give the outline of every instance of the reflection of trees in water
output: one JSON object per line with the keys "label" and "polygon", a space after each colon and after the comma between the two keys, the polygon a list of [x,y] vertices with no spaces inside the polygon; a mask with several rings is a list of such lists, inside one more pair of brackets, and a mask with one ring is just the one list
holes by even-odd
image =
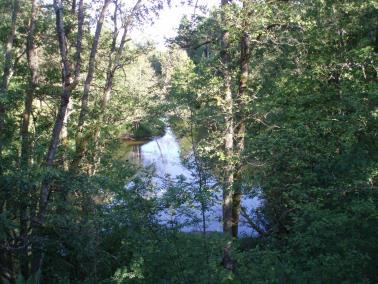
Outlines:
{"label": "reflection of trees in water", "polygon": [[141,164],[141,146],[140,144],[138,145],[132,145],[131,157],[133,161],[138,162],[136,163]]}
{"label": "reflection of trees in water", "polygon": [[[155,140],[156,143],[158,147],[160,154],[161,159],[163,164],[166,164],[168,160],[166,159],[169,157],[164,158],[166,157],[164,156],[162,150],[158,141],[159,140]],[[167,135],[168,134],[164,135],[167,136]]]}
{"label": "reflection of trees in water", "polygon": [[[195,149],[189,151],[185,161],[181,160],[180,153],[180,145],[175,135],[168,126],[163,137],[159,137],[147,142],[131,140],[127,142],[130,148],[129,157],[134,163],[148,168],[153,164],[153,177],[152,181],[154,189],[148,197],[158,197],[161,204],[164,204],[158,214],[158,220],[163,224],[174,224],[184,231],[194,231],[206,233],[210,231],[222,231],[222,207],[221,202],[222,198],[220,185],[212,174],[211,170],[205,166],[196,154]],[[255,199],[244,196],[242,199],[243,209],[250,214],[252,209],[253,210],[259,206],[259,202]],[[239,227],[240,234],[251,234],[251,229],[248,222],[242,217]]]}

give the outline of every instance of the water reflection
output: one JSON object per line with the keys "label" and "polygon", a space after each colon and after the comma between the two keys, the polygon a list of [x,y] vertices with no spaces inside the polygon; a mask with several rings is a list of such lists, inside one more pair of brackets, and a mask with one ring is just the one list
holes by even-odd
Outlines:
{"label": "water reflection", "polygon": [[[157,190],[155,195],[159,197],[166,208],[159,214],[159,219],[162,223],[178,225],[183,224],[182,231],[201,231],[205,228],[208,231],[222,231],[222,208],[221,204],[222,198],[221,190],[214,179],[207,179],[206,185],[199,186],[197,174],[183,165],[180,153],[180,146],[171,128],[167,127],[164,136],[155,139],[144,144],[133,143],[131,152],[129,158],[135,162],[145,167],[153,167],[155,171],[153,181]],[[242,205],[248,211],[258,206],[259,202],[257,198],[244,197],[242,200]],[[246,220],[242,216],[239,226],[239,232],[242,234],[252,234],[253,230],[247,225]],[[201,196],[199,191],[204,190],[205,187],[207,191],[205,195],[209,198],[206,202],[206,211],[204,205],[197,196]],[[171,206],[170,202],[174,203],[177,198],[183,198],[185,206]],[[176,177],[182,177],[177,180]],[[173,199],[172,194],[175,196]]]}
{"label": "water reflection", "polygon": [[132,149],[130,153],[130,159],[133,161],[138,163],[139,165],[141,162],[142,153],[141,148],[141,144],[137,144],[135,145],[131,145]]}

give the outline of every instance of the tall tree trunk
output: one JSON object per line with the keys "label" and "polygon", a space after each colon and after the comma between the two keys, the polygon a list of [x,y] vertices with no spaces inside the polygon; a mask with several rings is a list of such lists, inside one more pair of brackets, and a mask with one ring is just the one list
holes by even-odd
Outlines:
{"label": "tall tree trunk", "polygon": [[[62,91],[61,100],[51,137],[49,148],[46,157],[46,167],[52,167],[54,163],[54,160],[59,142],[60,134],[62,130],[71,93],[73,85],[73,82],[71,69],[71,65],[68,58],[66,42],[66,38],[64,30],[63,13],[63,8],[62,4],[60,0],[54,0],[54,5],[56,16],[56,27],[58,38],[60,54],[62,62],[63,68],[62,87]],[[48,194],[49,194],[48,186],[44,185],[41,195],[40,212],[41,218],[44,214],[44,210],[41,209],[46,209],[47,203]]]}
{"label": "tall tree trunk", "polygon": [[19,9],[19,4],[18,0],[13,0],[12,3],[11,29],[10,32],[6,45],[3,74],[1,82],[0,90],[3,92],[7,90],[10,79],[12,75],[13,69],[12,59],[13,55],[13,46],[16,33],[16,22]]}
{"label": "tall tree trunk", "polygon": [[36,0],[31,0],[32,4],[31,16],[30,17],[29,28],[27,40],[27,56],[29,71],[30,72],[29,79],[29,86],[28,91],[26,95],[24,106],[23,118],[21,128],[21,161],[20,163],[22,168],[26,168],[29,166],[30,158],[30,137],[29,128],[30,120],[32,112],[32,105],[34,96],[39,80],[39,67],[37,50],[35,44],[34,40],[35,32],[35,24],[37,12],[37,7]]}
{"label": "tall tree trunk", "polygon": [[[9,82],[11,78],[13,71],[13,47],[16,34],[16,22],[19,9],[19,4],[18,0],[14,0],[10,3],[12,3],[11,19],[10,32],[5,47],[4,66],[0,80],[0,191],[4,193],[4,184],[1,179],[2,179],[4,168],[4,163],[2,160],[2,154],[5,141],[6,137],[5,130],[6,103],[5,105]],[[3,250],[0,254],[0,270],[1,276],[3,276],[10,281],[14,281],[14,263],[13,258],[11,253]],[[0,213],[7,211],[6,206],[6,199],[0,201]]]}
{"label": "tall tree trunk", "polygon": [[[82,49],[83,27],[84,23],[84,1],[80,0],[78,5],[77,22],[76,46],[75,59],[74,82],[78,82],[80,78],[81,66],[82,61],[81,57]],[[63,147],[63,158],[62,156],[63,167],[66,171],[69,170],[69,162],[66,156],[67,152],[66,151],[68,147],[68,123],[73,110],[73,105],[72,100],[70,100],[67,107],[66,113],[64,118],[63,127],[60,136],[61,143]],[[75,8],[70,12],[75,13]],[[65,193],[62,194],[65,196]]]}
{"label": "tall tree trunk", "polygon": [[[88,70],[86,78],[84,85],[84,89],[83,94],[81,100],[81,107],[77,129],[76,136],[76,149],[74,158],[71,164],[71,169],[74,173],[78,169],[80,162],[84,156],[85,151],[88,138],[83,136],[84,129],[84,125],[88,112],[88,104],[90,89],[93,78],[95,67],[97,50],[100,37],[106,13],[108,7],[112,0],[105,0],[97,22],[95,35],[91,49],[89,60]],[[115,18],[117,13],[115,8]]]}
{"label": "tall tree trunk", "polygon": [[[233,223],[232,214],[234,182],[234,166],[233,162],[234,140],[233,102],[231,82],[232,79],[229,67],[231,59],[229,54],[230,40],[230,34],[227,28],[227,9],[226,9],[230,2],[229,0],[221,0],[221,6],[223,9],[223,22],[226,26],[222,34],[221,45],[221,56],[223,80],[224,112],[225,125],[226,127],[224,137],[224,146],[226,162],[224,175],[223,190],[223,233],[228,237],[232,238],[232,229]],[[232,240],[226,243],[224,247],[222,263],[223,267],[229,270],[233,271],[235,265],[231,255]]]}
{"label": "tall tree trunk", "polygon": [[62,151],[61,162],[62,165],[64,170],[67,171],[69,170],[69,161],[67,156],[67,152],[69,143],[68,130],[68,123],[71,115],[73,111],[73,104],[72,100],[69,100],[64,118],[62,130],[60,134],[60,147]]}
{"label": "tall tree trunk", "polygon": [[[225,104],[224,111],[224,115],[226,126],[224,141],[225,153],[226,158],[225,175],[223,194],[223,232],[227,235],[232,236],[232,204],[234,177],[233,152],[234,144],[234,133],[233,110],[233,102],[231,86],[231,74],[229,69],[230,57],[229,53],[230,37],[229,31],[223,30],[221,46],[222,48],[221,52],[223,79],[223,91]],[[229,0],[222,0],[221,4],[224,9],[229,4]],[[224,11],[224,22],[226,22],[226,11]]]}
{"label": "tall tree trunk", "polygon": [[[10,33],[8,37],[6,45],[4,63],[4,67],[2,77],[0,83],[0,160],[1,160],[3,147],[5,136],[5,121],[6,107],[4,102],[5,96],[6,98],[9,82],[13,72],[13,46],[16,33],[16,24],[17,16],[19,9],[19,4],[18,0],[12,0],[12,9],[11,24]],[[2,175],[3,169],[3,164],[1,161],[0,165],[0,176]]]}
{"label": "tall tree trunk", "polygon": [[[113,81],[115,73],[118,69],[123,67],[123,63],[121,63],[122,56],[123,56],[128,34],[128,30],[134,19],[135,15],[141,4],[143,0],[137,0],[130,13],[123,21],[123,31],[122,35],[121,40],[118,46],[117,45],[118,32],[117,23],[117,18],[116,11],[113,18],[114,26],[111,51],[108,57],[108,63],[106,81],[104,90],[100,106],[100,114],[94,132],[94,143],[95,147],[93,158],[93,166],[91,171],[93,175],[96,170],[96,166],[99,162],[100,150],[99,145],[99,141],[101,130],[100,126],[104,119],[104,113],[106,110],[108,103],[110,99],[113,86]],[[116,3],[117,6],[117,0]]]}
{"label": "tall tree trunk", "polygon": [[99,158],[101,153],[100,140],[101,129],[100,126],[104,120],[104,113],[106,110],[109,101],[111,97],[112,88],[113,84],[113,80],[114,72],[110,72],[107,76],[107,82],[103,95],[100,106],[101,111],[99,116],[97,125],[96,125],[93,138],[94,140],[94,150],[95,148],[93,155],[93,164],[91,170],[91,175],[95,175],[97,167],[100,162]]}
{"label": "tall tree trunk", "polygon": [[[73,87],[74,89],[78,81],[73,79],[72,74],[71,65],[68,58],[68,53],[66,43],[66,37],[64,28],[63,13],[63,6],[61,0],[54,0],[54,7],[56,15],[56,28],[62,65],[62,92],[60,104],[54,126],[51,136],[50,143],[45,160],[47,171],[54,167],[54,161],[59,143],[68,105],[70,100],[70,97]],[[40,193],[38,210],[38,214],[34,223],[37,232],[43,226],[47,210],[48,202],[50,194],[50,181],[46,179],[43,182]],[[44,244],[40,244],[40,247],[36,256],[33,262],[32,272],[37,272],[41,267],[43,258],[41,250]],[[81,38],[77,38],[77,41],[81,41]]]}
{"label": "tall tree trunk", "polygon": [[237,237],[238,233],[238,227],[240,215],[241,196],[242,196],[241,188],[242,184],[241,179],[241,166],[242,168],[241,156],[244,149],[245,126],[244,119],[244,104],[248,80],[249,72],[250,44],[249,34],[245,31],[241,39],[240,48],[240,73],[238,91],[237,96],[235,102],[236,106],[235,117],[235,125],[236,123],[234,140],[235,144],[235,154],[237,161],[234,171],[234,187],[233,200],[232,217],[233,221],[232,230],[233,237]]}
{"label": "tall tree trunk", "polygon": [[[34,40],[36,23],[35,24],[37,13],[37,7],[36,0],[31,0],[32,5],[27,41],[27,58],[30,75],[29,76],[29,87],[25,99],[23,117],[21,127],[21,158],[20,160],[21,170],[27,170],[30,165],[30,150],[31,152],[29,126],[32,113],[32,106],[35,93],[39,80],[39,69],[38,56]],[[28,246],[28,218],[27,212],[28,208],[26,203],[27,197],[24,198],[26,199],[21,201],[20,212],[20,237],[23,243],[24,248],[22,250],[20,256],[21,272],[25,279],[28,279],[29,275]],[[28,187],[25,191],[22,187],[21,190],[27,193],[29,192]]]}
{"label": "tall tree trunk", "polygon": [[84,18],[84,0],[80,0],[79,3],[78,13],[77,18],[77,29],[76,42],[75,63],[74,80],[77,82],[79,80],[82,60],[81,61],[82,45],[83,32]]}
{"label": "tall tree trunk", "polygon": [[76,0],[72,0],[71,6],[71,10],[72,14],[75,14],[76,8]]}

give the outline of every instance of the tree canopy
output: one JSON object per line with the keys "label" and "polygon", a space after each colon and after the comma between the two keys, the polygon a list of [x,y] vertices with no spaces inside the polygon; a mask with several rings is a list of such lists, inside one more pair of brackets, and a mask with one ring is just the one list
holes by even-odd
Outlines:
{"label": "tree canopy", "polygon": [[[378,5],[374,0],[220,1],[219,6],[206,13],[198,13],[198,1],[133,0],[76,1],[0,0],[0,234],[0,278],[5,283],[377,283],[378,243],[378,68]],[[132,29],[155,22],[162,9],[185,2],[194,6],[194,15],[182,17],[176,37],[167,40],[167,49],[159,50],[152,43],[136,44],[129,38]],[[161,157],[159,164],[146,165],[143,148],[155,142],[162,157],[164,146],[180,158],[173,164]],[[213,230],[210,224],[216,204],[220,204],[220,230]],[[157,176],[158,168],[175,169],[179,176]],[[175,144],[159,145],[159,138],[171,136]]]}

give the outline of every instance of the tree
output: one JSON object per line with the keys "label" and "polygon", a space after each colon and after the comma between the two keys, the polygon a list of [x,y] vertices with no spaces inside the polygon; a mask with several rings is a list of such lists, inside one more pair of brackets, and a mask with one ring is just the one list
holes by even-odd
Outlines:
{"label": "tree", "polygon": [[[71,164],[71,170],[76,171],[82,158],[84,154],[85,148],[85,140],[83,137],[83,131],[85,119],[87,115],[88,111],[88,102],[91,84],[93,79],[95,66],[96,56],[100,37],[107,9],[111,1],[109,0],[105,0],[102,8],[96,25],[96,29],[94,38],[90,54],[88,66],[88,70],[86,78],[84,85],[84,89],[83,94],[81,98],[81,106],[77,129],[76,138],[76,149],[75,156]],[[117,4],[116,4],[114,17],[118,16],[117,15]]]}
{"label": "tree", "polygon": [[[5,138],[4,136],[5,130],[6,101],[7,94],[9,82],[12,76],[13,70],[13,52],[14,54],[13,46],[15,38],[16,33],[17,17],[19,6],[18,0],[11,1],[11,21],[10,30],[6,44],[2,74],[0,88],[0,95],[1,93],[0,102],[0,158],[2,158],[2,151]],[[0,165],[0,175],[2,175],[3,168]]]}
{"label": "tree", "polygon": [[[0,68],[1,72],[0,115],[0,276],[3,283],[114,283],[368,283],[377,283],[376,264],[378,260],[377,129],[377,9],[375,1],[222,1],[221,6],[206,14],[199,13],[198,1],[191,1],[195,15],[183,18],[176,38],[170,40],[171,46],[167,51],[155,50],[152,44],[136,45],[130,39],[130,30],[154,20],[166,1],[92,1],[90,6],[84,1],[56,1],[50,6],[38,1],[7,1],[0,1]],[[192,177],[159,177],[152,168],[129,160],[131,145],[123,143],[123,137],[132,140],[143,153],[163,136],[168,123],[180,147],[181,166],[185,166]],[[257,196],[260,200],[256,207],[248,209],[244,204]],[[249,235],[240,231],[239,223],[250,227]],[[219,228],[207,226],[219,217]]]}

